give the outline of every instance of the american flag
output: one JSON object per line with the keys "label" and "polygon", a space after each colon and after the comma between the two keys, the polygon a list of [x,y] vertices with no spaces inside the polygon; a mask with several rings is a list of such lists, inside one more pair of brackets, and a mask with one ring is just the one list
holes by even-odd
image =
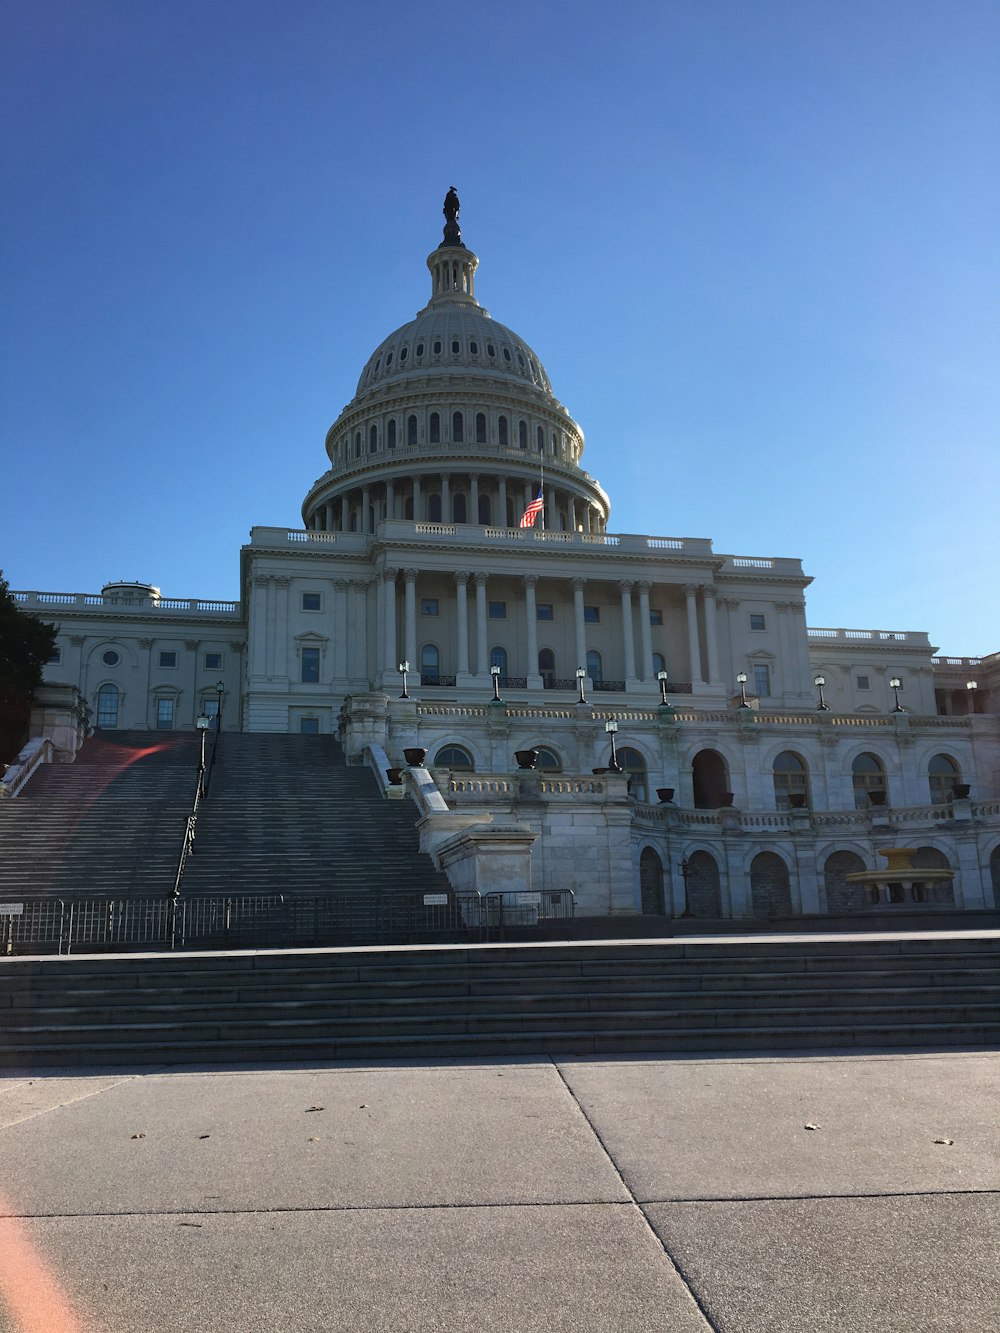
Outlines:
{"label": "american flag", "polygon": [[519,526],[523,528],[534,526],[537,517],[543,508],[543,493],[541,488],[535,498],[529,503],[520,520]]}

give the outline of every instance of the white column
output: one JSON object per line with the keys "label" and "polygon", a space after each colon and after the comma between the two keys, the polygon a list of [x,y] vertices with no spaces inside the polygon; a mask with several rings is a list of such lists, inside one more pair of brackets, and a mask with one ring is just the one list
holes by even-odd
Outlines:
{"label": "white column", "polygon": [[506,480],[501,477],[498,482],[498,501],[499,513],[496,526],[503,528],[507,527],[507,501]]}
{"label": "white column", "polygon": [[698,585],[690,584],[684,587],[686,602],[688,639],[690,666],[693,686],[702,681],[702,671],[696,600]]}
{"label": "white column", "polygon": [[476,672],[481,676],[488,674],[489,663],[487,645],[487,585],[488,575],[484,572],[477,572],[475,576],[477,612],[477,649]]}
{"label": "white column", "polygon": [[413,522],[419,522],[423,521],[422,508],[421,483],[420,477],[414,477],[412,485],[413,487]]}
{"label": "white column", "polygon": [[395,673],[398,665],[396,646],[396,579],[399,571],[394,568],[385,568],[383,575],[384,601],[384,655],[383,659],[384,669],[388,672]]}
{"label": "white column", "polygon": [[652,644],[649,594],[652,585],[647,581],[639,581],[637,585],[639,596],[641,659],[639,673],[639,678],[644,681],[651,681],[655,679],[652,657]]}
{"label": "white column", "polygon": [[[523,580],[525,591],[525,606],[527,641],[527,653],[528,659],[526,677],[538,676],[538,652],[537,629],[536,594],[537,575],[526,575]],[[529,686],[533,685],[529,678]]]}
{"label": "white column", "polygon": [[347,661],[348,630],[347,625],[347,597],[348,581],[343,579],[334,580],[335,600],[334,679],[343,682],[348,676]]}
{"label": "white column", "polygon": [[467,588],[469,577],[468,571],[457,571],[454,576],[456,586],[457,664],[457,672],[460,677],[469,674],[469,646]]}
{"label": "white column", "polygon": [[268,639],[267,626],[267,591],[270,580],[268,576],[256,576],[253,580],[251,598],[251,617],[250,624],[252,645],[250,671],[252,677],[264,676],[267,672],[266,647]]}
{"label": "white column", "polygon": [[416,628],[416,607],[415,584],[417,573],[415,569],[409,568],[404,571],[405,587],[405,615],[404,656],[412,665],[416,665],[417,655]]}
{"label": "white column", "polygon": [[547,531],[556,531],[558,527],[557,499],[554,487],[546,486],[544,499],[545,505],[545,526]]}
{"label": "white column", "polygon": [[450,495],[450,474],[446,473],[441,473],[441,519],[442,523],[451,523],[452,519]]}
{"label": "white column", "polygon": [[578,667],[587,668],[586,651],[586,641],[584,615],[584,598],[585,580],[581,578],[573,578],[572,583],[574,603],[575,641],[577,659],[574,670]]}
{"label": "white column", "polygon": [[265,674],[269,678],[275,674],[275,664],[277,652],[276,610],[277,594],[275,580],[272,575],[267,581],[266,596],[266,626],[267,648]]}
{"label": "white column", "polygon": [[478,483],[479,479],[478,474],[472,473],[469,478],[470,484],[469,509],[468,518],[469,523],[475,525],[479,525],[479,494]]}
{"label": "white column", "polygon": [[334,531],[335,524],[334,507],[332,502],[325,503],[325,519],[326,531],[330,532]]}
{"label": "white column", "polygon": [[710,682],[717,682],[721,680],[718,646],[716,607],[716,590],[714,586],[705,586],[702,591],[705,614],[708,666],[708,677]]}
{"label": "white column", "polygon": [[627,580],[619,581],[622,624],[624,659],[624,674],[627,687],[628,681],[636,679],[634,640],[634,632],[632,610],[632,591],[633,583]]}

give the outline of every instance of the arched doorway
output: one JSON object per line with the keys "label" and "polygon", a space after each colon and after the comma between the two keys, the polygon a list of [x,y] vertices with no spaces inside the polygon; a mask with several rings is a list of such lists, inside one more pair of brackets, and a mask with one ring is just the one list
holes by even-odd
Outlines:
{"label": "arched doorway", "polygon": [[856,808],[867,809],[870,805],[869,792],[887,792],[887,783],[884,765],[877,755],[869,753],[862,753],[855,758],[852,764],[852,778]]}
{"label": "arched doorway", "polygon": [[709,852],[697,851],[687,858],[686,892],[688,912],[691,916],[717,919],[722,916],[720,875],[718,865],[715,859]]}
{"label": "arched doorway", "polygon": [[641,908],[643,914],[660,915],[665,914],[663,876],[663,867],[660,857],[653,848],[645,847],[640,855],[640,874]]}
{"label": "arched doorway", "polygon": [[[926,845],[917,848],[911,859],[911,864],[918,869],[939,869],[946,870],[952,868],[946,855],[935,847]],[[929,886],[928,900],[939,905],[954,905],[955,899],[953,881],[949,880]]]}
{"label": "arched doorway", "polygon": [[753,916],[770,918],[791,916],[792,912],[789,872],[784,860],[774,852],[764,851],[755,856],[750,867],[751,907]]}
{"label": "arched doorway", "polygon": [[824,885],[826,894],[827,908],[830,913],[850,912],[862,909],[867,905],[864,886],[857,884],[849,884],[846,879],[847,874],[865,870],[866,866],[861,856],[851,850],[841,850],[832,853],[827,857],[824,867]]}
{"label": "arched doorway", "polygon": [[696,754],[692,762],[692,771],[695,808],[714,809],[721,807],[724,803],[723,797],[729,793],[729,774],[725,758],[715,749],[705,749]]}
{"label": "arched doorway", "polygon": [[622,747],[617,750],[618,762],[629,779],[629,795],[635,800],[643,802],[648,801],[648,787],[646,763],[641,753],[633,747]]}

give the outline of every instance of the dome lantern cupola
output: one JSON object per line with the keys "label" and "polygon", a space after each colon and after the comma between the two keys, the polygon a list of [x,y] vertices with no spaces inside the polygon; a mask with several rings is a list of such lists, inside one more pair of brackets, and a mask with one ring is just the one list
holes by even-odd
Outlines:
{"label": "dome lantern cupola", "polygon": [[479,258],[463,245],[458,220],[460,201],[453,185],[445,198],[443,211],[446,219],[442,244],[426,259],[432,277],[432,297],[428,308],[444,304],[476,304],[474,292],[474,280]]}

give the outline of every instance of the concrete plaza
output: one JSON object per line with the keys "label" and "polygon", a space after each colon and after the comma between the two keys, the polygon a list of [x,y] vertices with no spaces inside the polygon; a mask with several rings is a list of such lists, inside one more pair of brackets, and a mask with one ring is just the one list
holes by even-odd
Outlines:
{"label": "concrete plaza", "polygon": [[1000,1054],[975,1052],[554,1059],[362,1065],[25,1073],[0,1077],[0,1328],[11,1333],[282,1333],[377,1330],[599,1330],[749,1333],[983,1331],[1000,1328]]}

